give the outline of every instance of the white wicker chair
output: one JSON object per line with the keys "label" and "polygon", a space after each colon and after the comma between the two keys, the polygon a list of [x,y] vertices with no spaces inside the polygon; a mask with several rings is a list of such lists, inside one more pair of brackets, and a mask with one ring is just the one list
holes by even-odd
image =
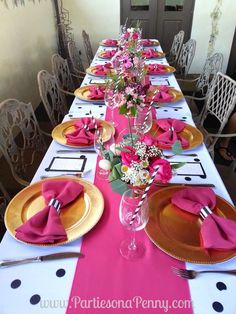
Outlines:
{"label": "white wicker chair", "polygon": [[71,73],[70,72],[67,60],[62,58],[59,54],[53,54],[51,59],[52,65],[52,70],[55,77],[60,90],[64,93],[68,95],[74,96],[73,91],[74,93],[75,88]]}
{"label": "white wicker chair", "polygon": [[215,75],[222,69],[223,57],[222,53],[216,53],[207,59],[204,65],[202,73],[196,78],[191,80],[185,79],[178,79],[178,83],[179,83],[182,91],[187,93],[191,93],[193,95],[185,95],[185,97],[188,102],[190,108],[192,112],[193,116],[199,116],[200,110],[195,101],[199,101],[203,102],[206,98],[207,93],[210,87],[210,84]]}
{"label": "white wicker chair", "polygon": [[82,61],[80,57],[74,41],[69,41],[68,44],[68,50],[70,61],[70,65],[71,63],[73,73],[77,76],[81,78],[84,78],[85,74],[84,67]]}
{"label": "white wicker chair", "polygon": [[179,57],[176,63],[176,73],[178,78],[178,75],[185,78],[188,73],[194,57],[195,55],[196,45],[196,41],[193,39],[191,39],[182,45],[182,48],[180,52]]}
{"label": "white wicker chair", "polygon": [[53,127],[55,127],[62,119],[68,111],[66,103],[66,99],[64,94],[60,91],[58,86],[57,83],[56,78],[45,70],[42,70],[38,73],[37,78],[40,96],[43,104],[50,120]]}
{"label": "white wicker chair", "polygon": [[182,30],[178,32],[174,37],[171,48],[169,52],[166,56],[166,57],[168,61],[171,65],[175,66],[176,63],[178,59],[183,43],[185,32]]}
{"label": "white wicker chair", "polygon": [[82,32],[82,34],[83,42],[85,50],[86,55],[88,60],[88,64],[90,64],[92,61],[94,57],[94,54],[93,53],[91,44],[89,36],[85,31],[84,29]]}
{"label": "white wicker chair", "polygon": [[[236,134],[221,134],[236,104],[236,82],[229,77],[225,75],[218,71],[212,82],[206,101],[206,105],[200,117],[200,121],[198,125],[199,129],[203,132],[204,136],[204,141],[213,159],[214,157],[214,150],[216,142],[219,138],[228,137],[234,137]],[[217,119],[219,123],[219,127],[215,134],[208,131],[204,125],[204,123],[209,115],[213,116]]]}
{"label": "white wicker chair", "polygon": [[42,157],[47,148],[46,142],[45,142],[42,131],[40,129],[31,104],[27,104],[14,99],[8,99],[0,103],[0,148],[2,153],[10,167],[14,179],[22,185],[27,186],[32,178],[38,166],[36,163],[42,159],[37,160],[38,152]]}

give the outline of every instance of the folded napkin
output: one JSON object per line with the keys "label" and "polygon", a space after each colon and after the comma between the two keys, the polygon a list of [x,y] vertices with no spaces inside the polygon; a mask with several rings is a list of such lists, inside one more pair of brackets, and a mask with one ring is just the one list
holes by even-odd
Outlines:
{"label": "folded napkin", "polygon": [[113,68],[111,63],[108,63],[104,65],[96,65],[94,70],[94,74],[101,75],[105,75],[109,73]]}
{"label": "folded napkin", "polygon": [[78,183],[74,181],[60,180],[50,180],[42,183],[42,194],[45,200],[46,206],[22,225],[16,229],[16,238],[23,241],[31,243],[40,244],[50,244],[62,242],[67,240],[67,236],[64,228],[61,222],[59,214],[59,209],[62,210],[67,205],[76,199],[80,195],[83,190],[83,186]]}
{"label": "folded napkin", "polygon": [[117,46],[118,43],[117,40],[109,39],[107,39],[103,41],[105,45],[116,46]]}
{"label": "folded napkin", "polygon": [[142,52],[143,57],[148,59],[153,58],[158,58],[159,56],[159,52],[154,50],[155,49],[149,48],[151,49],[145,50]]}
{"label": "folded napkin", "polygon": [[[152,95],[150,95],[146,96],[145,102],[149,103],[150,101],[151,103],[154,94],[155,94],[154,101],[154,102],[165,103],[170,102],[173,98],[174,96],[168,92],[170,91],[168,87],[164,85],[162,85],[158,87],[154,86],[152,86],[149,88],[149,92],[152,92]],[[157,87],[158,88],[158,92],[157,89]]]}
{"label": "folded napkin", "polygon": [[103,86],[97,86],[95,85],[93,86],[94,85],[88,87],[88,89],[89,93],[88,98],[92,100],[102,100],[104,99],[105,87]]}
{"label": "folded napkin", "polygon": [[[84,145],[93,145],[94,141],[94,137],[95,127],[92,118],[86,117],[85,118],[81,118],[76,120],[74,124],[75,130],[73,132],[65,134],[66,140],[67,140],[67,144],[79,145],[83,144]],[[99,126],[99,124],[97,121],[97,126]]]}
{"label": "folded napkin", "polygon": [[111,58],[116,54],[117,50],[115,49],[111,49],[113,50],[107,50],[102,53],[102,57],[105,58],[111,59],[109,58]]}
{"label": "folded napkin", "polygon": [[165,65],[157,64],[149,64],[148,66],[148,70],[147,74],[161,74],[166,73],[166,67]]}
{"label": "folded napkin", "polygon": [[142,45],[145,46],[152,46],[153,45],[153,41],[149,39],[142,39],[141,42]]}
{"label": "folded napkin", "polygon": [[164,119],[159,119],[156,121],[157,125],[160,129],[164,131],[162,134],[158,136],[158,143],[162,146],[166,147],[167,148],[171,148],[175,141],[179,140],[181,144],[182,147],[184,148],[189,146],[189,142],[179,134],[185,127],[185,123],[179,120],[175,119],[168,118]]}
{"label": "folded napkin", "polygon": [[200,234],[201,238],[203,247],[207,249],[236,249],[236,221],[231,220],[217,215],[211,212],[213,211],[216,205],[216,197],[213,191],[209,188],[194,187],[196,188],[192,188],[184,189],[175,193],[172,197],[171,202],[178,207],[195,215],[199,215],[204,219],[201,225]]}

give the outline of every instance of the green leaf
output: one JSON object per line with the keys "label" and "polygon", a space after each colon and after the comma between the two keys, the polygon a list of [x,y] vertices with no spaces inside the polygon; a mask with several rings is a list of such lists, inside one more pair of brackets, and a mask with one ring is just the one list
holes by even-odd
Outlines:
{"label": "green leaf", "polygon": [[136,107],[134,106],[135,107],[131,107],[130,110],[132,116],[135,116],[136,114]]}
{"label": "green leaf", "polygon": [[177,163],[171,163],[171,168],[173,169],[177,169],[185,165],[187,163],[185,162],[181,162]]}
{"label": "green leaf", "polygon": [[119,113],[122,114],[126,114],[128,111],[126,105],[125,104],[121,106],[119,110]]}
{"label": "green leaf", "polygon": [[116,158],[113,158],[111,162],[111,166],[112,168],[117,164],[121,163],[121,161],[119,157],[114,157]]}
{"label": "green leaf", "polygon": [[112,190],[117,193],[122,195],[127,189],[128,191],[128,185],[126,183],[119,179],[115,180],[111,182],[110,183]]}
{"label": "green leaf", "polygon": [[181,143],[178,139],[177,142],[176,140],[172,146],[172,151],[174,155],[181,155],[183,151],[181,144]]}

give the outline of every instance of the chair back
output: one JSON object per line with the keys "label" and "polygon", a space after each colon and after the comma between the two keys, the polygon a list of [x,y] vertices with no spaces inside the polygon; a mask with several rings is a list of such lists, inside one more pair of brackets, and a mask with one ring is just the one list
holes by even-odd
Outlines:
{"label": "chair back", "polygon": [[52,70],[58,84],[59,88],[65,91],[72,92],[76,89],[75,88],[71,74],[69,68],[67,60],[62,58],[59,54],[53,54],[51,59],[52,63]]}
{"label": "chair back", "polygon": [[181,75],[185,77],[188,73],[194,57],[195,55],[196,45],[196,41],[193,39],[191,39],[182,45],[182,48],[180,52],[178,60],[176,64],[176,73]]}
{"label": "chair back", "polygon": [[68,44],[68,50],[71,66],[72,64],[72,69],[73,73],[74,73],[79,76],[80,75],[85,72],[84,69],[84,67],[82,61],[80,57],[74,41],[69,41]]}
{"label": "chair back", "polygon": [[200,75],[196,84],[196,91],[200,91],[202,96],[205,96],[207,93],[209,89],[211,80],[212,80],[217,73],[218,72],[222,70],[223,57],[222,53],[215,53],[215,54],[208,58],[207,59],[204,66],[202,73]]}
{"label": "chair back", "polygon": [[180,30],[174,37],[171,48],[168,55],[168,61],[174,65],[177,61],[182,47],[185,33],[183,30]]}
{"label": "chair back", "polygon": [[94,54],[93,53],[91,44],[89,36],[85,31],[84,29],[82,32],[82,36],[84,45],[85,52],[88,60],[89,65],[91,63],[94,57]]}
{"label": "chair back", "polygon": [[36,166],[35,162],[36,152],[45,152],[47,147],[37,121],[32,107],[30,103],[28,104],[19,101],[15,99],[8,99],[0,103],[0,148],[2,153],[9,165],[14,178],[21,184],[25,186],[29,184],[29,180],[26,179],[30,174],[29,170],[30,166]]}
{"label": "chair back", "polygon": [[235,106],[236,102],[236,82],[228,76],[218,72],[215,76],[211,83],[211,85],[207,97],[206,104],[201,115],[200,119],[199,126],[205,135],[205,142],[210,152],[213,151],[215,145],[218,139],[217,137],[211,137],[209,133],[205,128],[204,123],[209,115],[214,116],[219,123],[219,127],[214,131],[218,133],[216,134],[221,134]]}
{"label": "chair back", "polygon": [[10,201],[10,197],[7,192],[2,183],[0,181],[0,222],[3,222],[4,220],[4,216],[5,210],[9,201]]}
{"label": "chair back", "polygon": [[66,99],[63,93],[59,90],[57,82],[55,77],[45,70],[42,70],[38,73],[37,78],[40,96],[43,104],[50,120],[53,127],[54,127],[59,123],[60,123],[63,117],[67,114],[68,109],[67,111]]}

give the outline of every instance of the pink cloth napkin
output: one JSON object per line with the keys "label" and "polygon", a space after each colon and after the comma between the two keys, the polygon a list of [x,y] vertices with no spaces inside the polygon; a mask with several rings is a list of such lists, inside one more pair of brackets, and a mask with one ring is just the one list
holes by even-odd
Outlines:
{"label": "pink cloth napkin", "polygon": [[104,65],[96,65],[95,68],[94,73],[100,75],[105,75],[110,72],[111,68],[112,70],[113,68],[111,63],[108,63]]}
{"label": "pink cloth napkin", "polygon": [[89,89],[89,93],[88,98],[92,100],[102,100],[104,99],[105,87],[101,86],[97,86],[95,85],[93,86],[89,86],[88,91]]}
{"label": "pink cloth napkin", "polygon": [[52,205],[48,205],[51,199],[56,199],[60,204],[60,209],[61,209],[73,201],[80,195],[83,190],[83,186],[78,183],[74,181],[60,180],[50,180],[42,183],[42,194],[45,200],[46,206],[22,225],[16,229],[16,237],[20,240],[31,243],[39,244],[43,244],[47,243],[50,244],[55,243],[62,242],[67,240],[67,236],[64,228],[61,222],[59,214],[56,208]]}
{"label": "pink cloth napkin", "polygon": [[[204,219],[201,225],[200,233],[203,247],[207,249],[236,249],[236,221],[231,220],[217,215],[213,213],[211,213]],[[207,206],[213,211],[216,205],[216,197],[213,191],[209,188],[194,187],[196,188],[192,188],[184,189],[175,193],[172,197],[172,203],[182,209],[191,213],[195,215],[199,215],[203,207]]]}
{"label": "pink cloth napkin", "polygon": [[117,46],[118,43],[117,40],[110,39],[106,39],[105,41],[104,39],[104,44],[107,45],[113,46]]}
{"label": "pink cloth napkin", "polygon": [[111,49],[113,50],[107,50],[103,52],[102,57],[104,58],[108,58],[109,59],[113,57],[116,53],[118,51],[115,49]]}
{"label": "pink cloth napkin", "polygon": [[164,132],[160,135],[158,137],[158,143],[162,146],[170,148],[173,145],[175,141],[179,140],[181,144],[182,147],[184,148],[189,146],[189,142],[179,134],[185,127],[185,123],[179,120],[175,119],[167,118],[168,119],[163,118],[165,119],[158,119],[156,122],[158,127],[160,127]]}
{"label": "pink cloth napkin", "polygon": [[[92,145],[94,141],[94,137],[95,127],[93,123],[91,118],[84,117],[86,118],[81,118],[75,121],[74,125],[75,129],[76,130],[71,133],[69,133],[65,135],[65,136],[67,140],[67,144],[82,145],[80,144],[87,145]],[[97,126],[99,126],[99,124],[97,121]]]}
{"label": "pink cloth napkin", "polygon": [[145,46],[152,46],[153,45],[153,41],[149,39],[142,39],[141,42],[142,45]]}
{"label": "pink cloth napkin", "polygon": [[144,58],[150,59],[151,58],[158,58],[159,56],[159,52],[154,50],[154,49],[151,48],[147,50],[144,50],[142,54]]}
{"label": "pink cloth napkin", "polygon": [[152,92],[152,95],[150,95],[146,96],[145,102],[151,102],[153,97],[154,92],[155,94],[154,101],[157,102],[161,103],[165,103],[169,102],[173,99],[173,95],[169,94],[169,88],[167,86],[163,85],[161,85],[160,87],[159,85],[159,90],[157,92],[155,91],[157,88],[156,86],[152,86],[149,88],[149,92]]}
{"label": "pink cloth napkin", "polygon": [[157,64],[149,64],[148,67],[148,72],[146,73],[151,74],[161,74],[166,73],[166,67],[165,65]]}

